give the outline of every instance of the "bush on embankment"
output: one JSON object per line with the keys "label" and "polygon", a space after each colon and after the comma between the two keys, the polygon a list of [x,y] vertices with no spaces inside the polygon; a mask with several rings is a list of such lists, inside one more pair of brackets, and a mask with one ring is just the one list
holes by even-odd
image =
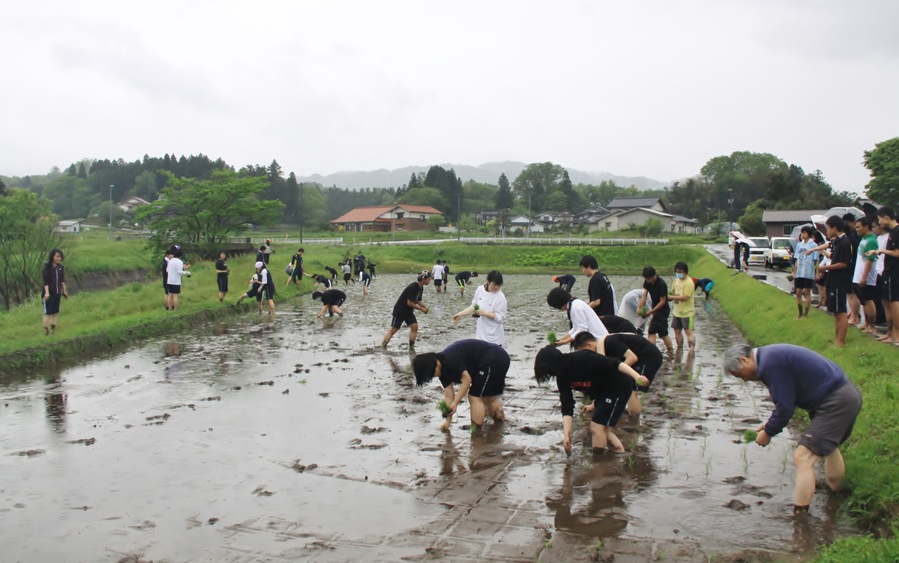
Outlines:
{"label": "bush on embankment", "polygon": [[[864,404],[849,442],[843,449],[846,466],[846,486],[849,493],[846,503],[849,513],[865,525],[871,527],[885,525],[895,527],[899,522],[899,412],[896,408],[896,401],[899,396],[899,350],[894,346],[878,342],[856,329],[850,328],[845,348],[834,347],[834,322],[832,317],[813,308],[808,318],[798,320],[795,298],[769,285],[760,283],[743,274],[735,275],[711,255],[706,255],[690,267],[715,279],[714,297],[754,346],[778,343],[790,343],[814,350],[838,363],[863,392]],[[860,540],[856,538],[841,539],[821,554],[825,561],[838,561],[830,557],[838,553],[851,553]],[[899,542],[892,540],[878,540],[878,547],[870,547],[871,554],[885,549],[894,556],[899,556]]]}

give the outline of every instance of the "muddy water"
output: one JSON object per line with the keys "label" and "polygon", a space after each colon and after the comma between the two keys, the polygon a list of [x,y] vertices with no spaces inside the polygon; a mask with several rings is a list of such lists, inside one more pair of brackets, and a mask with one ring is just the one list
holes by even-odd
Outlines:
{"label": "muddy water", "polygon": [[[569,460],[560,447],[561,423],[557,393],[532,381],[531,362],[548,330],[564,331],[566,316],[545,306],[549,276],[507,276],[507,347],[513,359],[504,400],[509,422],[471,433],[465,406],[448,434],[439,431],[438,387],[414,388],[405,345],[407,331],[398,332],[386,353],[378,348],[395,301],[408,276],[378,276],[368,297],[350,286],[345,319],[316,321],[317,305],[308,298],[281,303],[273,322],[252,312],[55,373],[22,374],[0,386],[0,539],[8,561],[165,560],[169,561],[410,560],[588,560],[599,548],[623,558],[703,561],[709,557],[810,552],[816,545],[852,530],[837,517],[838,502],[819,491],[810,518],[796,523],[790,514],[793,476],[791,436],[786,432],[765,449],[741,444],[737,432],[758,426],[772,408],[763,389],[720,374],[720,355],[741,337],[713,302],[699,302],[697,318],[699,353],[667,360],[647,398],[641,422],[623,420],[618,431],[629,452],[593,459],[583,424],[577,424],[575,452]],[[429,286],[424,295],[433,312],[422,316],[418,352],[435,350],[474,333],[473,319],[453,325],[449,317],[468,303],[455,292],[439,295]],[[637,278],[615,278],[619,296],[637,284]]]}

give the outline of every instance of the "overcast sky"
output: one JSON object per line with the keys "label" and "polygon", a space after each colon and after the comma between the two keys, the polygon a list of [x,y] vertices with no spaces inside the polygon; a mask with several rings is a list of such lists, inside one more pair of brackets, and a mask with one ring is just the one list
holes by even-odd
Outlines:
{"label": "overcast sky", "polygon": [[125,158],[202,153],[235,165],[278,163],[299,175],[446,163],[477,165],[489,161],[553,162],[579,170],[671,180],[694,175],[712,157],[740,150],[769,152],[810,172],[819,169],[837,190],[860,191],[868,179],[861,153],[899,133],[899,2],[818,0],[676,1],[402,1],[228,2],[224,1],[86,2],[4,2],[0,10],[3,84],[0,93],[0,175],[42,174],[85,158]]}

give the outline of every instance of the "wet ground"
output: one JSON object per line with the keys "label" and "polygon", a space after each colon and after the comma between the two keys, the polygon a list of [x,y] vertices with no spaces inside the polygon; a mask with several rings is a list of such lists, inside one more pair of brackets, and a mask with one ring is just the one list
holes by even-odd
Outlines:
{"label": "wet ground", "polygon": [[[404,329],[384,352],[379,347],[394,301],[410,276],[378,276],[368,297],[351,286],[344,319],[316,321],[318,305],[307,298],[281,302],[274,322],[251,312],[57,372],[22,374],[0,385],[0,532],[4,561],[379,561],[443,559],[465,561],[650,561],[756,560],[771,557],[801,558],[821,543],[854,531],[837,516],[838,501],[819,491],[810,518],[796,522],[791,515],[793,441],[787,432],[765,449],[740,443],[739,431],[756,427],[771,411],[764,388],[721,375],[720,353],[742,337],[713,302],[698,301],[698,354],[668,358],[647,398],[641,421],[623,420],[617,429],[628,452],[593,459],[584,421],[577,422],[575,452],[569,460],[561,448],[561,418],[556,391],[534,383],[531,364],[548,330],[565,330],[566,316],[544,304],[550,276],[507,276],[507,348],[513,358],[504,399],[508,422],[471,433],[464,406],[448,434],[439,431],[438,386],[414,388]],[[436,351],[457,339],[474,336],[474,319],[452,325],[450,316],[468,304],[455,292],[438,295],[428,286],[424,298],[433,311],[422,316],[418,351]],[[612,278],[619,296],[637,285],[637,278]],[[574,293],[582,297],[587,285],[580,279]]]}

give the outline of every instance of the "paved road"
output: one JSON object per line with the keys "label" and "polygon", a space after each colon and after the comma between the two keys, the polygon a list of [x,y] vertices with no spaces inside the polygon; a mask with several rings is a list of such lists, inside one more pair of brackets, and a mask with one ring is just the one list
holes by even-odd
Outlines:
{"label": "paved road", "polygon": [[[787,276],[791,270],[777,267],[769,269],[762,266],[754,266],[749,269],[749,274],[760,281],[773,286],[789,294],[792,289],[792,282],[787,280]],[[707,245],[708,251],[721,260],[724,264],[730,265],[732,261],[733,252],[731,248],[724,244]],[[817,303],[818,298],[815,290],[812,297],[813,303]],[[737,275],[734,271],[730,275]]]}

